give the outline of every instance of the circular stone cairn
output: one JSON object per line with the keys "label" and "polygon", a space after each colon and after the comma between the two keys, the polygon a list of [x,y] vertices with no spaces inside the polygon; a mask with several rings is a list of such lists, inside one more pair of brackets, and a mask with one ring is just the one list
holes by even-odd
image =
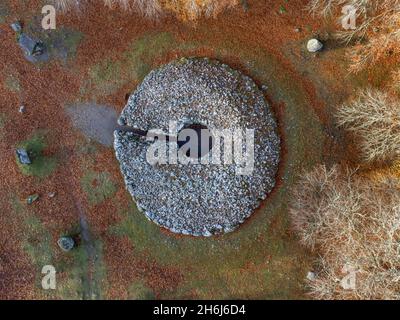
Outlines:
{"label": "circular stone cairn", "polygon": [[[243,164],[225,164],[223,160],[223,147],[221,151],[222,165],[208,164],[159,164],[151,165],[146,159],[146,153],[150,145],[155,142],[135,135],[130,131],[117,130],[114,134],[114,145],[126,186],[139,208],[149,220],[175,233],[196,236],[209,236],[232,231],[247,219],[273,189],[279,162],[280,144],[276,122],[271,110],[262,93],[252,79],[222,63],[205,58],[181,58],[150,72],[130,98],[119,119],[120,125],[143,130],[158,129],[169,135],[169,121],[176,121],[178,130],[195,125],[214,130],[238,128],[243,129],[254,129],[254,168],[250,175],[238,175],[238,168],[244,168]],[[212,153],[216,145],[208,152]]]}

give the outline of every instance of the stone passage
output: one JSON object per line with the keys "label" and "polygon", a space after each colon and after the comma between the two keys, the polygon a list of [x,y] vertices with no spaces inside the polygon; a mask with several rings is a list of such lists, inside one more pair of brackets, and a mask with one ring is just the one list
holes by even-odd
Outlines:
{"label": "stone passage", "polygon": [[[254,129],[254,168],[249,175],[237,175],[238,163],[216,165],[188,164],[159,164],[151,165],[146,158],[147,149],[155,142],[147,140],[128,131],[114,131],[114,145],[127,189],[135,200],[139,209],[153,222],[175,233],[197,236],[209,236],[233,231],[238,226],[253,213],[260,203],[273,189],[279,161],[280,145],[276,122],[270,108],[261,92],[252,79],[220,62],[203,58],[187,58],[174,61],[150,73],[131,96],[119,119],[119,125],[143,130],[160,129],[167,135],[170,121],[176,121],[178,132],[184,128],[216,130],[238,128],[243,129]],[[212,154],[218,150],[224,155],[223,146],[212,144],[205,139],[206,149],[201,151],[201,157],[206,153]]]}

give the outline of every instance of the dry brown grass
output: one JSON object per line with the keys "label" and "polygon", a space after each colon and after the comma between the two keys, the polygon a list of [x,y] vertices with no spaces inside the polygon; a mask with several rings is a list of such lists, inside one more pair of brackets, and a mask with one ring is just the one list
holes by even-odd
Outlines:
{"label": "dry brown grass", "polygon": [[[111,8],[118,6],[122,7],[124,10],[129,11],[137,12],[146,17],[152,19],[156,19],[166,12],[171,12],[184,21],[194,21],[203,16],[208,17],[215,17],[227,8],[230,8],[239,4],[239,0],[104,0],[105,5]],[[84,5],[86,1],[80,0],[54,0],[57,7],[65,11],[77,6]]]}
{"label": "dry brown grass", "polygon": [[105,5],[111,8],[117,5],[121,6],[124,10],[137,12],[146,18],[155,19],[159,18],[162,14],[162,8],[158,0],[104,0]]}
{"label": "dry brown grass", "polygon": [[391,73],[390,87],[389,89],[395,94],[400,94],[400,69],[397,69]]}
{"label": "dry brown grass", "polygon": [[[317,278],[309,283],[312,297],[319,299],[400,299],[400,186],[398,181],[388,180],[379,183],[375,183],[360,176],[354,171],[336,166],[330,169],[320,165],[312,172],[305,174],[295,189],[290,211],[294,229],[298,234],[302,243],[320,255],[316,268]],[[350,269],[355,275],[355,289],[344,289],[340,281],[348,274]]]}
{"label": "dry brown grass", "polygon": [[82,1],[80,0],[53,0],[55,7],[60,10],[65,11],[71,10],[73,8],[79,6]]}
{"label": "dry brown grass", "polygon": [[239,0],[161,0],[163,7],[170,11],[174,12],[181,20],[188,21],[194,21],[202,16],[215,18],[222,12],[226,9],[231,8],[239,4]]}
{"label": "dry brown grass", "polygon": [[376,90],[365,90],[359,94],[358,98],[338,109],[335,116],[336,116],[338,124],[355,135],[359,143],[363,159],[368,162],[379,161],[392,161],[400,156],[400,101],[386,93]]}
{"label": "dry brown grass", "polygon": [[[308,6],[311,12],[320,14],[325,16],[335,14],[341,15],[341,8],[345,5],[349,4],[354,6],[357,10],[357,23],[356,30],[342,31],[337,34],[338,38],[345,42],[356,41],[356,45],[349,50],[349,57],[351,61],[351,71],[357,72],[369,64],[377,63],[381,59],[389,55],[395,54],[399,54],[400,44],[400,0],[311,0]],[[367,40],[365,44],[363,40]]]}

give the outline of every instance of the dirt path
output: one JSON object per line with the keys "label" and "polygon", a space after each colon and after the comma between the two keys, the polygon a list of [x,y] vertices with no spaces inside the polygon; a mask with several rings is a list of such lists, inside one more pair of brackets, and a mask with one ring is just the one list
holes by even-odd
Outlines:
{"label": "dirt path", "polygon": [[[93,239],[91,234],[84,207],[74,191],[69,191],[70,196],[72,199],[75,207],[79,222],[80,229],[81,243],[85,249],[87,262],[87,268],[85,277],[82,282],[83,295],[82,299],[87,300],[96,299],[100,297],[100,293],[94,279],[93,272],[96,262],[97,258],[97,254]],[[65,190],[76,190],[77,187],[75,182],[72,180],[75,178],[69,165],[66,170],[68,173],[68,178],[65,183]]]}

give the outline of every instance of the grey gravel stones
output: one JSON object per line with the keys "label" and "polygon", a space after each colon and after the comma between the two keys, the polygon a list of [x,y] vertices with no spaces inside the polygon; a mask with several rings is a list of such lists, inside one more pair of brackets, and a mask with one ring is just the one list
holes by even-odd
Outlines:
{"label": "grey gravel stones", "polygon": [[146,153],[150,145],[154,143],[127,131],[115,131],[114,147],[127,188],[141,210],[149,220],[175,233],[196,236],[209,236],[233,231],[251,215],[261,202],[274,188],[280,153],[280,139],[277,133],[277,125],[271,110],[263,95],[252,79],[222,63],[204,58],[187,58],[174,61],[150,73],[131,96],[118,121],[120,125],[144,130],[159,129],[168,134],[169,121],[176,121],[179,129],[191,123],[203,124],[211,130],[232,128],[255,129],[254,169],[250,175],[237,175],[238,163],[216,165],[190,164],[159,164],[151,165],[146,159]]}

